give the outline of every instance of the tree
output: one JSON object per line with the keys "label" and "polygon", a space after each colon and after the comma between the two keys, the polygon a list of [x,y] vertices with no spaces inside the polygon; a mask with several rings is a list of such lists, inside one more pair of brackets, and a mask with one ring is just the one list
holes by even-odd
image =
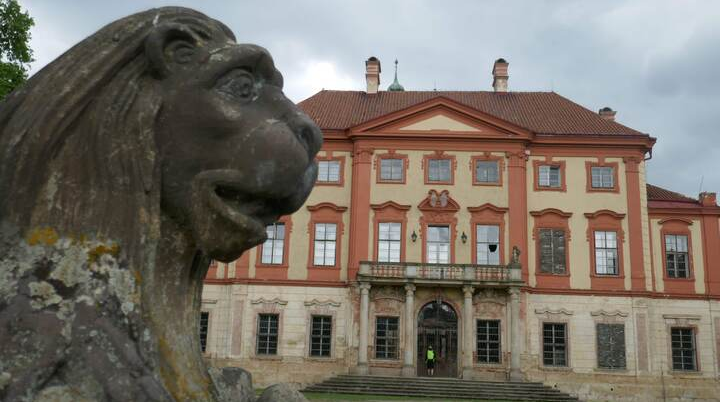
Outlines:
{"label": "tree", "polygon": [[27,78],[28,64],[33,61],[32,52],[29,46],[30,34],[29,30],[34,25],[34,21],[27,12],[23,12],[16,0],[0,0],[0,100],[24,82]]}

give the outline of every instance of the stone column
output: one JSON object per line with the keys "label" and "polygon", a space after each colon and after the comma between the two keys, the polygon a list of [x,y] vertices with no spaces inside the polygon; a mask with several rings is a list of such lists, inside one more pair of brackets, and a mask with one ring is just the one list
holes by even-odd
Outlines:
{"label": "stone column", "polygon": [[463,316],[463,332],[462,336],[463,342],[463,369],[462,378],[467,379],[471,379],[473,372],[473,328],[474,318],[472,300],[474,288],[466,284],[463,288],[464,295]]}
{"label": "stone column", "polygon": [[405,335],[404,362],[402,372],[403,377],[412,377],[416,375],[416,369],[413,363],[414,359],[415,343],[414,331],[415,329],[414,304],[414,293],[416,289],[415,285],[411,284],[406,284],[405,287],[406,294],[405,301]]}
{"label": "stone column", "polygon": [[520,333],[520,289],[516,287],[512,287],[507,290],[510,296],[510,309],[511,313],[510,332],[511,343],[510,348],[511,361],[510,362],[510,380],[515,381],[521,381],[523,380],[520,368],[520,357],[522,345],[522,337]]}
{"label": "stone column", "polygon": [[371,287],[369,283],[360,283],[361,298],[360,309],[359,347],[358,352],[358,365],[357,370],[358,374],[364,375],[368,374],[368,347],[369,325],[369,291]]}

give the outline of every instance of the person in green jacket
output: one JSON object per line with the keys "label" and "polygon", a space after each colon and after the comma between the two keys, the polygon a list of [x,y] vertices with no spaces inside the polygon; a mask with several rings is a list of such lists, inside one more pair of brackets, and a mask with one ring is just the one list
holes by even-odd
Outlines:
{"label": "person in green jacket", "polygon": [[427,373],[430,377],[434,375],[435,361],[435,353],[433,350],[432,346],[430,345],[427,350],[426,355],[426,361]]}

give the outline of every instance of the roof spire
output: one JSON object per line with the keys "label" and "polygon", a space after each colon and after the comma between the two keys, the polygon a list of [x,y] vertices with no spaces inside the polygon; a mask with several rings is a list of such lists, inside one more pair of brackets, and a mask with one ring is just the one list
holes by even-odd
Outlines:
{"label": "roof spire", "polygon": [[388,91],[404,91],[404,87],[398,82],[397,73],[398,64],[398,60],[396,58],[395,63],[395,75],[393,83],[388,87]]}

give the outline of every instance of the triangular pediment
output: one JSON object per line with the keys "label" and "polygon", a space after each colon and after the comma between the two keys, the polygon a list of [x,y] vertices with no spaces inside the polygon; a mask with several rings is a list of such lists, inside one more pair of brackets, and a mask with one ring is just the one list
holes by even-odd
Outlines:
{"label": "triangular pediment", "polygon": [[523,139],[528,138],[533,134],[528,130],[486,113],[443,97],[439,97],[372,119],[350,129],[350,136],[371,136],[375,135],[408,137],[409,136],[426,137],[439,136],[452,136],[472,138],[506,138]]}

